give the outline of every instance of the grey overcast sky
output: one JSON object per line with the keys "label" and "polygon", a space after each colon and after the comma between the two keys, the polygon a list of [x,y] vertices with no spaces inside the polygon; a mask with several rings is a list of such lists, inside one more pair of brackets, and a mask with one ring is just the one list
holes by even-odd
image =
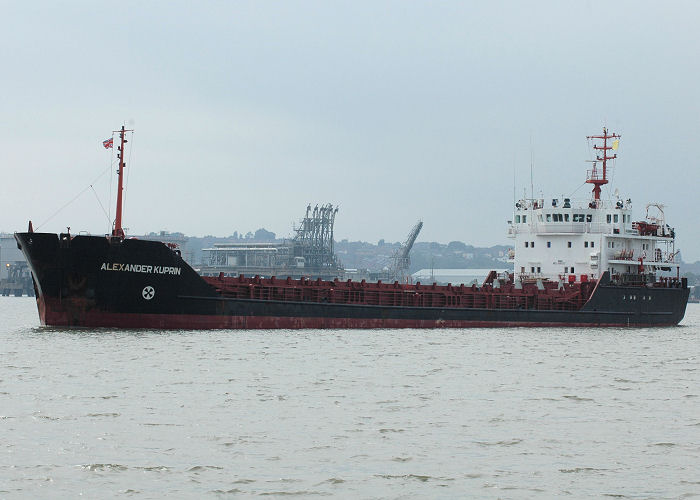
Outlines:
{"label": "grey overcast sky", "polygon": [[[599,133],[604,125],[623,136],[609,187],[633,201],[640,218],[648,201],[665,203],[668,222],[676,228],[685,261],[700,259],[700,232],[698,228],[700,128],[700,1],[590,1],[474,2],[466,1],[210,1],[38,2],[2,1],[0,123],[0,231],[24,230],[30,218],[41,230],[107,232],[109,224],[101,205],[110,210],[111,153],[100,142],[124,123],[135,130],[129,167],[124,225],[134,234],[166,229],[193,235],[225,235],[264,227],[285,237],[310,203],[337,203],[336,239],[399,241],[420,217],[425,224],[420,240],[448,242],[456,239],[479,245],[508,244],[505,221],[512,217],[514,174],[518,195],[530,184],[530,157],[534,158],[534,191],[548,197],[588,198],[590,189],[583,184],[592,153],[584,136]],[[80,193],[63,211],[48,219]]]}

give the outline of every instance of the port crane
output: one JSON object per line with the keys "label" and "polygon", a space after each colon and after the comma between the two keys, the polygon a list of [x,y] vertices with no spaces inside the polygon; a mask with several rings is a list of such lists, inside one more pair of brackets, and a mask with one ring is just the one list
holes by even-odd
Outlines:
{"label": "port crane", "polygon": [[423,226],[423,222],[419,220],[410,231],[407,238],[401,246],[394,253],[392,257],[393,262],[389,272],[390,279],[405,283],[409,282],[410,252]]}

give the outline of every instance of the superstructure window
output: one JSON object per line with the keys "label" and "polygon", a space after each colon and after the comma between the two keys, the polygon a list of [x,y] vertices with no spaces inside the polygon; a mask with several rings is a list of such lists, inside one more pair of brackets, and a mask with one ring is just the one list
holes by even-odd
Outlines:
{"label": "superstructure window", "polygon": [[515,217],[515,221],[516,223],[520,223],[521,220],[521,216],[520,215],[516,215]]}
{"label": "superstructure window", "polygon": [[571,273],[574,273],[575,271],[573,265],[571,268]]}
{"label": "superstructure window", "polygon": [[619,218],[618,214],[614,214],[613,218],[613,222],[618,224]]}
{"label": "superstructure window", "polygon": [[531,241],[530,243],[530,247],[533,248],[534,248],[534,241]]}
{"label": "superstructure window", "polygon": [[527,215],[523,215],[522,218],[522,222],[525,223],[527,222]]}
{"label": "superstructure window", "polygon": [[584,247],[587,248],[589,247],[589,242],[587,241],[584,242]]}
{"label": "superstructure window", "polygon": [[541,267],[538,266],[537,268],[537,272],[538,274],[541,273]]}
{"label": "superstructure window", "polygon": [[552,214],[546,214],[546,222],[551,222],[552,220]]}
{"label": "superstructure window", "polygon": [[592,214],[587,214],[586,217],[586,222],[592,222]]}
{"label": "superstructure window", "polygon": [[529,242],[525,241],[524,244],[524,245],[527,249],[529,246]]}
{"label": "superstructure window", "polygon": [[596,242],[592,241],[590,243],[590,247],[592,248],[594,247],[594,243]]}
{"label": "superstructure window", "polygon": [[572,242],[570,241],[569,240],[567,245],[569,249],[570,248],[572,247]]}
{"label": "superstructure window", "polygon": [[569,217],[571,216],[567,213],[565,213],[564,216],[564,222],[569,222]]}
{"label": "superstructure window", "polygon": [[547,248],[551,248],[551,241],[547,241]]}
{"label": "superstructure window", "polygon": [[535,267],[531,267],[531,273],[533,273],[534,275],[535,271]]}
{"label": "superstructure window", "polygon": [[612,216],[610,215],[612,214],[608,214],[607,213],[606,218],[607,223],[611,223]]}

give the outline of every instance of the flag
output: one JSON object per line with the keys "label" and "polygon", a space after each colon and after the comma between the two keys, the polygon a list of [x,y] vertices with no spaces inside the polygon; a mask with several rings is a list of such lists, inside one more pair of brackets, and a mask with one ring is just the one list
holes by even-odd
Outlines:
{"label": "flag", "polygon": [[619,139],[615,140],[614,140],[612,144],[612,148],[613,150],[617,150],[619,146]]}
{"label": "flag", "polygon": [[103,141],[103,145],[105,149],[113,148],[113,138],[109,138],[109,139]]}

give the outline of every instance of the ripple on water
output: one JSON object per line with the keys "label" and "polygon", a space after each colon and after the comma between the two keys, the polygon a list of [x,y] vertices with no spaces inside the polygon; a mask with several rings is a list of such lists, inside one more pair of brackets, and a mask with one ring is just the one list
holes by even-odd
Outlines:
{"label": "ripple on water", "polygon": [[563,397],[570,400],[580,402],[585,402],[594,401],[592,398],[580,397],[576,395],[564,395]]}
{"label": "ripple on water", "polygon": [[128,470],[127,466],[119,464],[103,463],[96,463],[94,464],[89,464],[79,465],[82,469],[93,472],[100,472],[104,471],[113,472],[120,472]]}
{"label": "ripple on water", "polygon": [[313,486],[317,487],[327,485],[335,486],[344,484],[346,481],[340,478],[334,477],[327,479],[318,483]]}
{"label": "ripple on water", "polygon": [[327,492],[323,492],[310,490],[301,490],[297,491],[278,491],[264,492],[257,494],[260,496],[331,496],[332,494]]}
{"label": "ripple on water", "polygon": [[559,469],[559,472],[566,473],[594,473],[605,472],[609,469],[604,469],[588,467],[575,467],[577,468],[565,469]]}
{"label": "ripple on water", "polygon": [[187,469],[187,472],[200,472],[208,470],[223,470],[223,467],[217,466],[207,465],[201,466],[197,465],[199,466],[194,466]]}
{"label": "ripple on water", "polygon": [[392,480],[400,479],[409,480],[413,480],[421,482],[436,481],[454,481],[454,478],[446,477],[437,477],[428,475],[414,474],[393,475],[389,474],[378,474],[380,475],[375,475],[375,477]]}
{"label": "ripple on water", "polygon": [[476,441],[475,443],[481,446],[512,446],[517,445],[523,442],[523,439],[514,439],[509,440],[489,441]]}

